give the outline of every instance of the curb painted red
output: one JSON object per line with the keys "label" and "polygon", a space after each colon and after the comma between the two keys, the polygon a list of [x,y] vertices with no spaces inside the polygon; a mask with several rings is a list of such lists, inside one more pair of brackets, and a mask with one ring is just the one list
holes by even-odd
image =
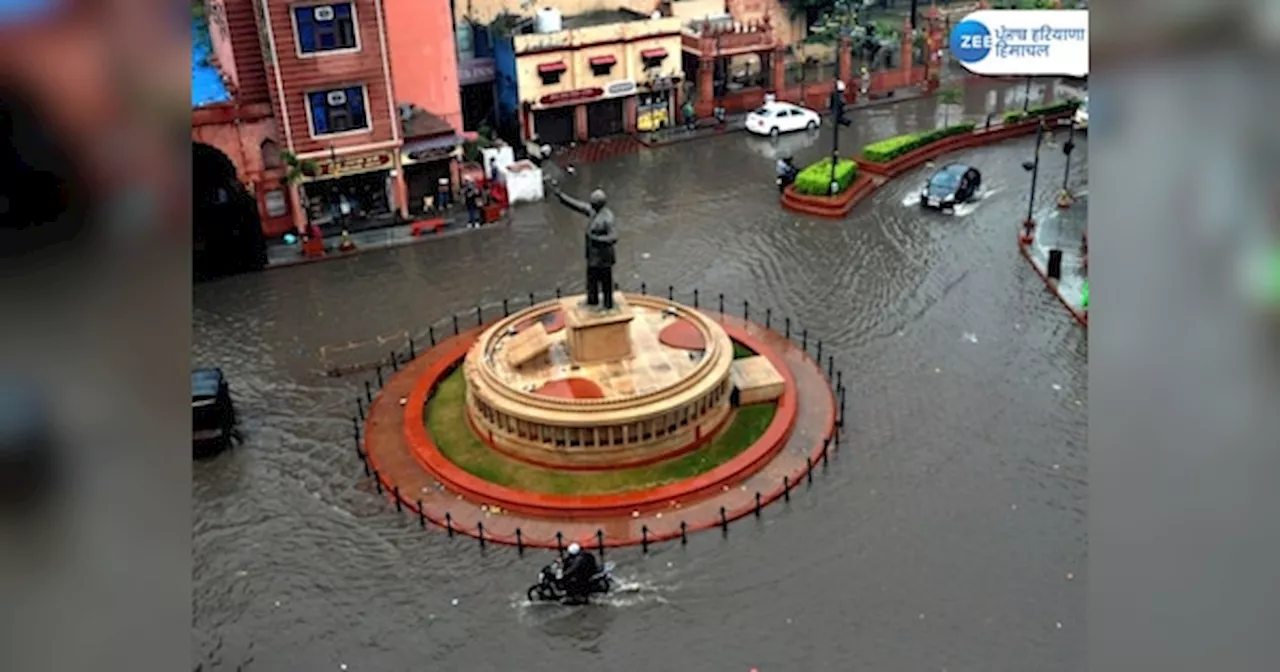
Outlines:
{"label": "curb painted red", "polygon": [[503,509],[544,518],[627,516],[633,512],[665,507],[671,500],[689,501],[755,473],[785,445],[797,416],[797,394],[794,376],[787,365],[772,348],[734,325],[721,324],[731,338],[769,359],[783,376],[785,391],[778,401],[774,419],[757,442],[735,458],[703,474],[644,491],[602,495],[559,495],[525,492],[497,485],[467,472],[446,458],[426,430],[424,413],[427,399],[440,380],[453,369],[472,344],[466,341],[454,344],[448,353],[432,364],[415,384],[406,401],[404,434],[407,442],[421,466],[449,489],[470,500],[496,505]]}
{"label": "curb painted red", "polygon": [[1039,116],[1013,124],[1003,125],[989,129],[976,129],[971,133],[947,137],[898,157],[888,162],[877,163],[860,156],[856,160],[860,170],[890,178],[895,177],[941,155],[949,152],[967,149],[1034,133],[1042,118],[1053,122],[1070,117],[1070,111]]}
{"label": "curb painted red", "polygon": [[1088,328],[1088,312],[1079,310],[1073,306],[1065,299],[1057,288],[1055,283],[1050,279],[1045,271],[1034,261],[1029,250],[1029,246],[1021,236],[1021,222],[1019,228],[1018,248],[1023,257],[1041,278],[1046,286],[1066,309],[1076,322],[1086,329]]}
{"label": "curb painted red", "polygon": [[785,209],[813,216],[838,219],[846,217],[855,205],[872,192],[877,186],[874,179],[860,172],[854,181],[846,191],[834,197],[800,194],[794,189],[794,185],[787,185],[781,196],[781,203]]}
{"label": "curb painted red", "polygon": [[850,189],[835,198],[798,194],[790,184],[783,191],[779,201],[784,209],[816,217],[831,219],[844,219],[860,201],[868,197],[889,180],[949,152],[978,147],[1034,133],[1042,118],[1054,121],[1070,117],[1070,112],[1060,112],[1005,126],[976,130],[972,133],[944,138],[885,163],[872,162],[860,157],[856,159],[859,173]]}

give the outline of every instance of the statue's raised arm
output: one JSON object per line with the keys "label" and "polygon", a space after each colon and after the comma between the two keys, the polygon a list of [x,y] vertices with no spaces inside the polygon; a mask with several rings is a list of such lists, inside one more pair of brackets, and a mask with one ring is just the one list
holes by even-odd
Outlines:
{"label": "statue's raised arm", "polygon": [[557,187],[553,185],[554,193],[558,200],[563,204],[573,210],[587,216],[592,216],[594,211],[589,203],[572,197],[567,195]]}

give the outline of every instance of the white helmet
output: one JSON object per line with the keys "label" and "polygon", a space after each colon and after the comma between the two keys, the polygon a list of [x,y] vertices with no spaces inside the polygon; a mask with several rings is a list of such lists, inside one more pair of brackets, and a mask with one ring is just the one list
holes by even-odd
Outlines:
{"label": "white helmet", "polygon": [[582,550],[579,544],[575,542],[570,544],[567,549],[568,555],[573,556],[578,554]]}

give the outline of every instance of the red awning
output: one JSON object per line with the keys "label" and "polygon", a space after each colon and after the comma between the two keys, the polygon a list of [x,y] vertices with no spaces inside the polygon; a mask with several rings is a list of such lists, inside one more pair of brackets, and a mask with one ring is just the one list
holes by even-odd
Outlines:
{"label": "red awning", "polygon": [[589,64],[592,66],[601,66],[614,65],[616,61],[615,57],[611,55],[604,55],[600,56],[589,58]]}
{"label": "red awning", "polygon": [[641,51],[641,57],[644,59],[664,59],[668,54],[666,50],[662,48],[655,48]]}
{"label": "red awning", "polygon": [[546,63],[538,65],[538,73],[552,73],[565,71],[567,67],[564,62],[560,62]]}

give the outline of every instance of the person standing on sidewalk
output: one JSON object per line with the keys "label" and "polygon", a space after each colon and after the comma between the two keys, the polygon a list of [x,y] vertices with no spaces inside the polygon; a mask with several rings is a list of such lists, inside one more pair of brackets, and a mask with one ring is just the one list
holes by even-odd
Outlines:
{"label": "person standing on sidewalk", "polygon": [[695,130],[697,121],[694,106],[692,102],[687,99],[683,106],[682,112],[686,129],[691,131]]}
{"label": "person standing on sidewalk", "polygon": [[476,228],[480,225],[481,219],[481,197],[480,192],[473,181],[469,179],[464,183],[463,194],[463,198],[468,214],[468,228]]}

